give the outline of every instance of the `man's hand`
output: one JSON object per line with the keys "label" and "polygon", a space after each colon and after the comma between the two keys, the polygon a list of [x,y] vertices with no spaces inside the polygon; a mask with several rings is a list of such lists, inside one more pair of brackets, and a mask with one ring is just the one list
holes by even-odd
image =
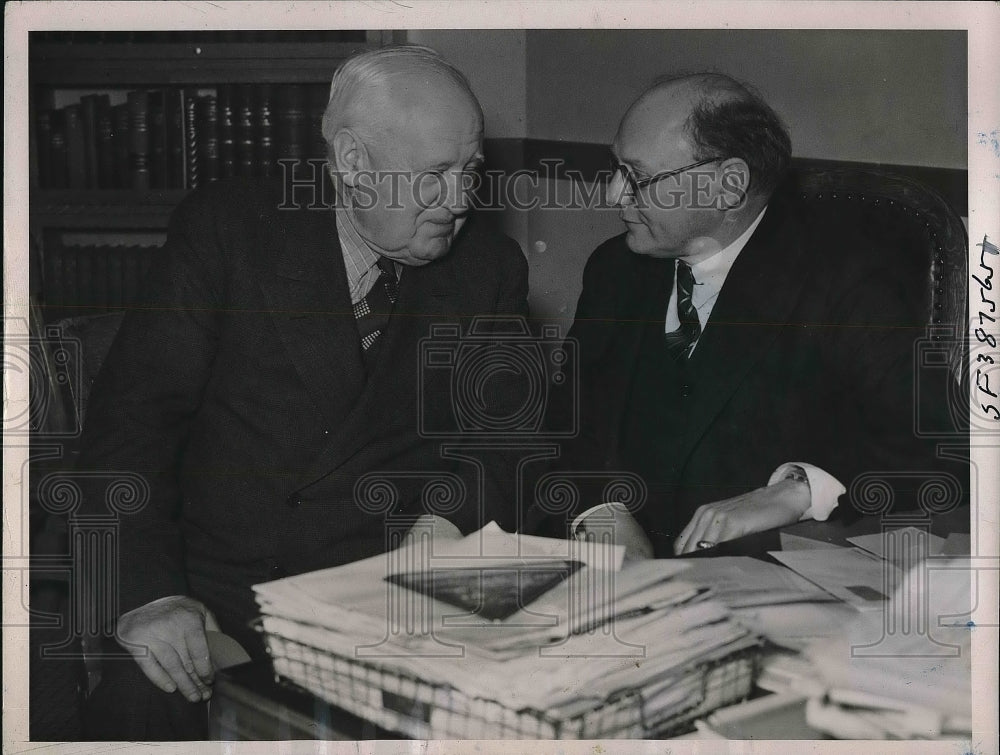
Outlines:
{"label": "man's hand", "polygon": [[679,555],[697,550],[699,542],[716,543],[797,522],[810,506],[810,491],[807,483],[786,479],[769,486],[760,488],[736,497],[703,505],[697,509],[692,519],[677,538],[674,544],[674,554]]}
{"label": "man's hand", "polygon": [[179,690],[191,703],[206,700],[210,697],[214,673],[206,637],[206,622],[210,628],[217,626],[211,614],[202,603],[186,596],[170,596],[142,606],[121,616],[118,623],[118,641],[131,653],[146,676],[160,689],[169,693]]}

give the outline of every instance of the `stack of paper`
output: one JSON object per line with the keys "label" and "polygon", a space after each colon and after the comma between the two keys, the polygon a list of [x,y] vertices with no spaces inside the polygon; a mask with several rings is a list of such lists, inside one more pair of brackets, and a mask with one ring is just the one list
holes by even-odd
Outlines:
{"label": "stack of paper", "polygon": [[897,739],[961,737],[971,734],[970,703],[971,688],[970,573],[967,563],[946,553],[963,545],[957,538],[953,544],[912,527],[850,539],[856,548],[801,550],[771,554],[798,572],[859,610],[835,637],[809,644],[799,660],[788,657],[769,663],[759,683],[766,688],[784,692],[797,692],[807,696],[806,719],[810,726],[839,738]]}
{"label": "stack of paper", "polygon": [[[352,564],[259,585],[255,589],[278,673],[320,694],[322,667],[336,657],[365,668],[384,670],[431,685],[455,689],[469,698],[491,701],[514,711],[535,710],[563,716],[600,707],[603,701],[629,691],[642,691],[647,704],[643,715],[668,715],[694,703],[686,689],[699,687],[699,668],[759,644],[757,636],[732,620],[725,604],[711,599],[706,589],[676,578],[687,566],[680,561],[645,561],[622,566],[622,549],[617,546],[511,535],[492,524],[462,540],[443,542],[417,537],[396,551]],[[308,663],[288,654],[284,640],[315,655]],[[692,679],[688,688],[679,682]]]}

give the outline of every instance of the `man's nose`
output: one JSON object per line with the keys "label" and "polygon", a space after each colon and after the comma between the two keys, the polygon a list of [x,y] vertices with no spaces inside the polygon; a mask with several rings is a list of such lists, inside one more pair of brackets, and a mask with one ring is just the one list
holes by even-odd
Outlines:
{"label": "man's nose", "polygon": [[467,214],[471,205],[471,198],[473,187],[472,176],[464,172],[457,172],[448,175],[445,181],[445,194],[443,206],[456,216],[461,216]]}
{"label": "man's nose", "polygon": [[616,172],[607,185],[607,198],[611,205],[625,207],[634,204],[634,198],[629,190],[627,185],[620,172]]}

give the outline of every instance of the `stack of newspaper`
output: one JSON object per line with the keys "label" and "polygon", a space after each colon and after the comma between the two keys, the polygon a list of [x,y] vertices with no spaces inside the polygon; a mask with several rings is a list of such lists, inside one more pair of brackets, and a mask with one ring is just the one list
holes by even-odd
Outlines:
{"label": "stack of newspaper", "polygon": [[444,541],[417,533],[386,554],[352,564],[255,586],[275,672],[334,704],[382,725],[418,737],[583,737],[651,735],[660,727],[685,722],[748,694],[760,639],[730,618],[728,609],[705,589],[676,578],[685,565],[671,560],[623,564],[621,546],[511,535],[492,524],[464,539]]}

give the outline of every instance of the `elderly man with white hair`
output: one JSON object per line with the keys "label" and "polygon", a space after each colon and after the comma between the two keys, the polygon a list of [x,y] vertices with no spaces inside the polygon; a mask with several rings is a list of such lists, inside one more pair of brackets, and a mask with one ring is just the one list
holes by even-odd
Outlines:
{"label": "elderly man with white hair", "polygon": [[[403,46],[367,52],[346,61],[336,73],[323,123],[336,208],[295,201],[280,181],[217,182],[193,193],[178,206],[171,220],[167,242],[148,280],[148,307],[129,312],[93,390],[81,446],[85,481],[122,471],[144,475],[150,500],[139,512],[119,518],[118,639],[135,657],[105,659],[102,682],[88,700],[88,736],[99,739],[196,739],[207,737],[205,708],[214,678],[205,629],[217,627],[240,642],[252,657],[263,657],[263,646],[248,624],[256,614],[251,585],[366,557],[384,551],[392,525],[427,515],[443,516],[465,533],[507,514],[513,475],[509,470],[443,458],[439,440],[420,434],[420,421],[447,425],[453,399],[447,376],[420,381],[420,344],[436,322],[468,326],[472,317],[527,315],[527,266],[515,242],[487,230],[470,214],[469,178],[482,164],[483,115],[464,76],[430,48]],[[394,496],[367,499],[358,484],[376,473],[393,484]],[[90,511],[104,510],[103,490],[88,482],[84,502]],[[449,485],[450,501],[426,494],[426,483],[436,478]]]}

